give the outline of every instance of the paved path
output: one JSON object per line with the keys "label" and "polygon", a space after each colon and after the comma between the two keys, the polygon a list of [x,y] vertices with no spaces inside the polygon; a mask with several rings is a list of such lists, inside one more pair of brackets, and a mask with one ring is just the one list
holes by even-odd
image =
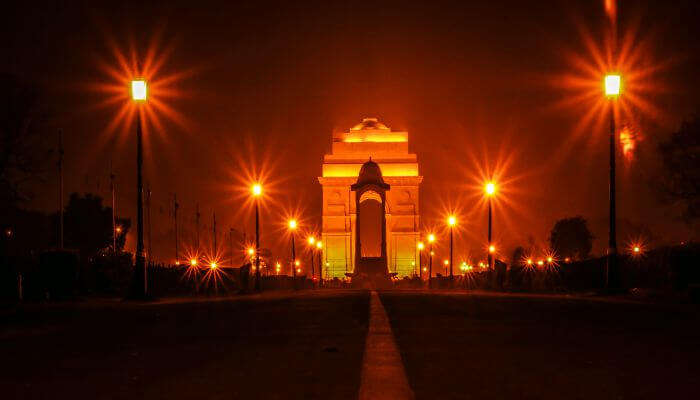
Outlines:
{"label": "paved path", "polygon": [[371,294],[370,306],[369,327],[365,344],[365,349],[363,361],[359,400],[386,399],[400,400],[413,399],[414,395],[408,383],[401,358],[386,312],[375,290]]}
{"label": "paved path", "polygon": [[690,305],[661,305],[556,296],[526,296],[459,292],[323,290],[265,294],[227,299],[182,300],[143,304],[102,301],[77,304],[29,305],[0,314],[0,395],[2,399],[300,399],[470,399],[619,399],[696,398],[700,385],[699,307]]}

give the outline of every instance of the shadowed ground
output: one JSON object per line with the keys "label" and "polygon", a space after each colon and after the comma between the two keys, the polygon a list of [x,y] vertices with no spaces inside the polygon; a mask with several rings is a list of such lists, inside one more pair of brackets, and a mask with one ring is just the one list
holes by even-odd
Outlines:
{"label": "shadowed ground", "polygon": [[0,397],[6,399],[65,398],[108,399],[116,398],[219,399],[246,398],[324,398],[357,399],[368,319],[369,293],[347,291],[274,295],[228,300],[139,305],[114,302],[108,303],[25,307],[22,311],[4,313],[0,334]]}
{"label": "shadowed ground", "polygon": [[[0,399],[138,399],[324,398],[357,399],[368,327],[369,291],[323,290],[201,301],[176,300],[152,304],[127,304],[116,301],[92,301],[78,304],[28,305],[0,312]],[[700,386],[699,314],[697,306],[646,304],[619,301],[551,296],[405,291],[385,291],[379,295],[391,325],[379,333],[393,332],[408,383],[417,398],[528,399],[614,399],[695,398]],[[374,392],[389,393],[378,381]]]}
{"label": "shadowed ground", "polygon": [[698,309],[694,306],[640,304],[616,301],[577,300],[561,296],[530,296],[522,297],[488,294],[445,294],[433,295],[417,292],[381,292],[380,297],[387,312],[404,361],[408,378],[417,398],[517,399],[618,399],[691,398],[697,396],[700,385],[700,324]]}

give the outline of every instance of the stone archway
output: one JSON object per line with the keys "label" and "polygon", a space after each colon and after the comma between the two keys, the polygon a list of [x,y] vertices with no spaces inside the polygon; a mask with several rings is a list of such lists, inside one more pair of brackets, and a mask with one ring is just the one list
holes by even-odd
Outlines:
{"label": "stone archway", "polygon": [[359,222],[360,229],[358,233],[361,245],[361,252],[360,257],[365,258],[376,258],[382,256],[382,218],[384,213],[381,196],[376,192],[372,190],[367,190],[361,196],[359,201],[358,212],[360,223]]}
{"label": "stone archway", "polygon": [[353,277],[388,278],[387,248],[386,237],[386,193],[391,187],[384,182],[380,167],[371,159],[362,166],[356,183],[351,186],[351,190],[356,192],[356,208],[357,212],[356,227],[356,236],[355,265]]}

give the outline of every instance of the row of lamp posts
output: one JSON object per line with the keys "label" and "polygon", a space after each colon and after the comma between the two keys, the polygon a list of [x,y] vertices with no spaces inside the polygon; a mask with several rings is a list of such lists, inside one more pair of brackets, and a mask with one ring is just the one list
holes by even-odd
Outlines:
{"label": "row of lamp posts", "polygon": [[[136,121],[136,131],[137,153],[136,163],[137,175],[137,243],[134,276],[131,289],[131,296],[145,298],[148,292],[147,268],[145,262],[143,235],[143,181],[142,177],[143,157],[142,105],[147,101],[147,81],[143,79],[136,79],[131,82],[131,92],[133,101],[137,104]],[[614,287],[618,284],[617,279],[616,256],[617,252],[616,237],[616,181],[615,118],[614,101],[620,96],[622,82],[620,74],[610,74],[605,76],[604,82],[605,94],[610,101],[609,164],[609,236],[605,279],[607,287]],[[259,225],[259,198],[262,194],[262,188],[260,184],[253,184],[251,193],[254,197],[256,234],[255,247],[255,291],[261,291],[259,252],[260,248]],[[485,186],[485,192],[488,198],[488,266],[493,269],[493,255],[495,248],[492,242],[492,199],[496,191],[496,185],[492,182],[488,182]],[[298,261],[295,254],[294,235],[297,225],[296,220],[289,220],[289,226],[291,233],[292,275],[296,278],[296,269]],[[450,215],[447,222],[450,228],[450,256],[449,260],[450,278],[453,278],[453,229],[457,222],[456,216]],[[432,263],[434,235],[430,233],[428,240],[430,247],[430,252],[428,278],[432,278]],[[417,249],[422,250],[425,246],[420,242]],[[419,255],[419,271],[422,269]],[[323,269],[319,260],[319,272]]]}

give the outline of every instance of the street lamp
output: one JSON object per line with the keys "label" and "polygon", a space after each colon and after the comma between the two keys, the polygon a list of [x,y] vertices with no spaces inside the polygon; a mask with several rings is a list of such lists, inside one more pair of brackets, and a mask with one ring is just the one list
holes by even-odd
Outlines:
{"label": "street lamp", "polygon": [[251,188],[251,191],[254,198],[255,206],[255,227],[256,231],[255,254],[255,274],[256,278],[255,285],[255,291],[261,291],[261,284],[260,261],[259,255],[260,253],[259,222],[259,198],[262,194],[262,186],[258,183],[254,183]]}
{"label": "street lamp", "polygon": [[489,247],[487,248],[489,249],[487,257],[489,268],[493,268],[493,258],[492,254],[495,250],[491,242],[492,242],[492,199],[495,194],[496,190],[496,186],[494,182],[490,181],[485,184],[484,189],[485,194],[488,199],[488,233],[487,242]]}
{"label": "street lamp", "polygon": [[453,279],[453,266],[452,268],[453,262],[453,227],[456,225],[457,221],[455,216],[451,214],[448,218],[448,224],[450,228],[450,256],[449,261],[450,269],[449,271],[450,279]]}
{"label": "street lamp", "polygon": [[[319,287],[323,286],[322,285],[322,253],[323,245],[321,240],[316,241],[316,247],[318,251],[318,259],[319,279]],[[312,279],[313,281],[313,277],[312,275]]]}
{"label": "street lamp", "polygon": [[424,243],[422,242],[418,242],[417,245],[419,261],[418,265],[419,273],[419,277],[422,281],[422,270],[423,272],[422,265],[422,252],[424,248]]}
{"label": "street lamp", "polygon": [[620,74],[607,74],[604,79],[605,91],[605,95],[611,100],[610,107],[610,122],[609,145],[610,149],[609,160],[609,244],[607,257],[606,278],[606,287],[617,286],[616,256],[617,255],[616,234],[616,189],[615,180],[616,176],[615,155],[615,128],[614,101],[620,96],[622,84]]}
{"label": "street lamp", "polygon": [[[143,224],[143,180],[142,176],[143,156],[143,147],[141,113],[142,111],[139,105],[147,100],[147,84],[145,80],[141,79],[136,79],[131,82],[131,88],[132,100],[137,104],[136,123],[137,159],[136,158],[137,176],[137,242],[135,258],[135,275],[133,293],[136,297],[146,297],[147,293],[147,269],[145,262],[143,236],[144,231]],[[143,278],[143,285],[140,289],[138,283]]]}
{"label": "street lamp", "polygon": [[313,284],[313,280],[315,271],[314,268],[314,259],[315,255],[314,252],[316,248],[316,239],[312,236],[308,237],[308,242],[310,246],[310,255],[311,262],[310,264],[311,268],[311,272],[312,286]]}
{"label": "street lamp", "polygon": [[296,262],[298,266],[298,261],[296,260],[295,249],[295,231],[297,227],[297,221],[294,219],[290,219],[288,222],[288,226],[290,230],[291,236],[291,245],[292,275],[295,280],[296,276],[296,270],[294,267],[294,262],[295,264]]}
{"label": "street lamp", "polygon": [[432,288],[432,274],[433,254],[434,256],[433,249],[433,244],[435,241],[435,235],[433,234],[429,234],[428,237],[428,241],[430,245],[429,249],[430,253],[429,261],[428,282],[429,289],[430,288]]}

